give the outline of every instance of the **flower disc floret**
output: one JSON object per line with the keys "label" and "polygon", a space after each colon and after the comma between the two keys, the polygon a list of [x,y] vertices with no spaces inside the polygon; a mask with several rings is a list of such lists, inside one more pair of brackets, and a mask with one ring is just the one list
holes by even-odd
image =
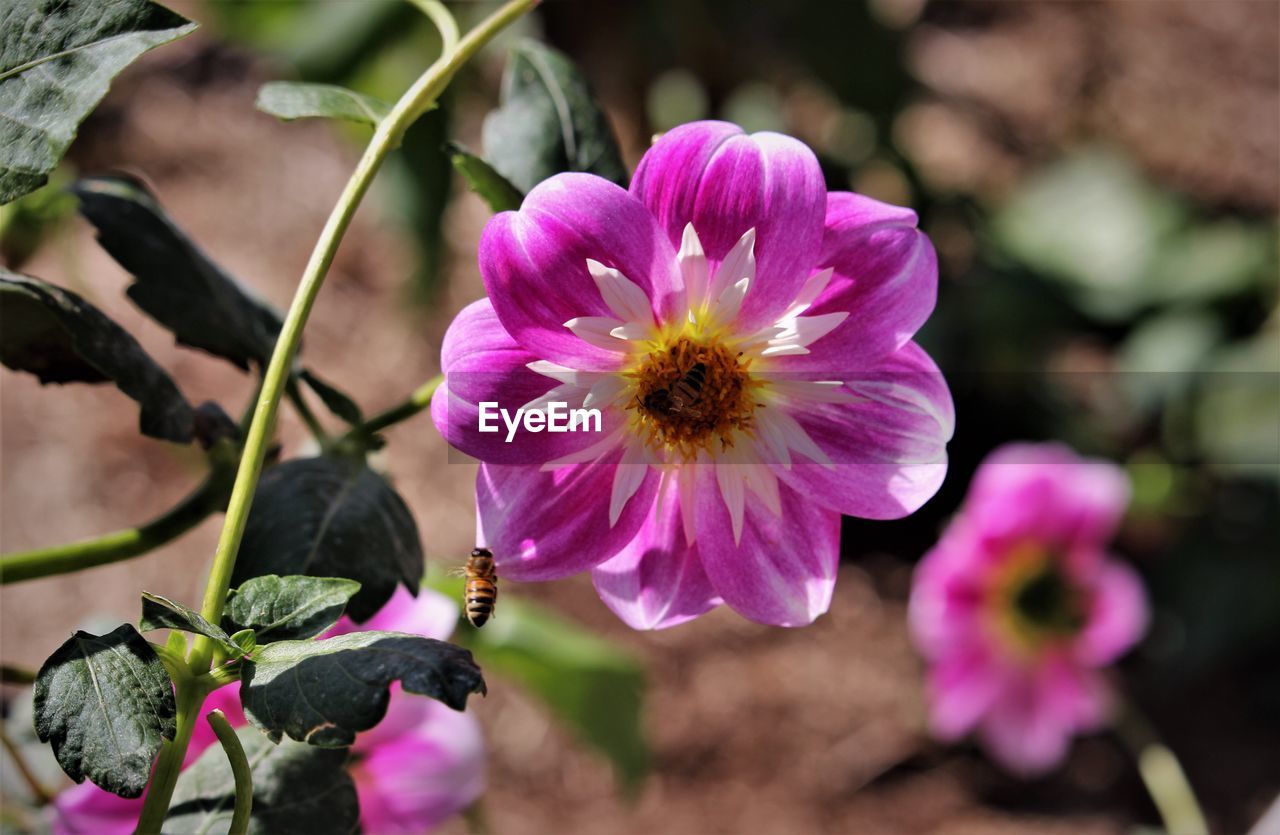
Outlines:
{"label": "flower disc floret", "polygon": [[634,371],[627,372],[634,380],[634,398],[629,408],[635,411],[636,430],[654,451],[665,453],[675,459],[692,462],[701,450],[709,453],[733,447],[738,433],[754,438],[754,412],[762,405],[756,401],[756,390],[765,384],[750,374],[752,359],[720,342],[696,340],[682,335],[669,345],[660,344],[643,358]]}

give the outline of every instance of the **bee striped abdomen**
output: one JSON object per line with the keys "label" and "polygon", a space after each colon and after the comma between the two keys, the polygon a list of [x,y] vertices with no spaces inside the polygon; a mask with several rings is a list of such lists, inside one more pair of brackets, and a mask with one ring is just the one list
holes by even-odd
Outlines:
{"label": "bee striped abdomen", "polygon": [[493,615],[497,597],[497,577],[492,553],[485,549],[478,548],[473,551],[463,571],[466,581],[464,595],[465,613],[468,621],[476,628],[483,626]]}
{"label": "bee striped abdomen", "polygon": [[705,363],[699,362],[690,368],[688,372],[671,386],[671,399],[682,408],[686,408],[696,403],[701,396],[706,381],[707,367]]}

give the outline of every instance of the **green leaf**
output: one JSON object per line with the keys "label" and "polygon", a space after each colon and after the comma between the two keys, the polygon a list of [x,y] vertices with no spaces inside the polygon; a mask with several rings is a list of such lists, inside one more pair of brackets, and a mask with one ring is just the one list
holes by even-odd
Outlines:
{"label": "green leaf", "polygon": [[50,657],[39,671],[34,687],[35,729],[41,741],[50,742],[60,766],[77,784],[87,777],[98,786],[125,798],[140,797],[149,779],[152,765],[163,740],[171,740],[176,732],[176,706],[170,679],[155,651],[131,625],[126,624],[101,637],[79,630]]}
{"label": "green leaf", "polygon": [[375,127],[391,111],[391,106],[385,102],[337,85],[329,84],[278,81],[266,83],[260,88],[256,102],[256,108],[284,120],[292,120],[302,118],[335,118]]}
{"label": "green leaf", "polygon": [[471,190],[484,199],[494,212],[519,209],[524,196],[515,186],[481,158],[471,153],[459,144],[450,142],[445,146],[455,169],[463,176]]}
{"label": "green leaf", "polygon": [[518,189],[526,193],[546,178],[565,171],[591,172],[624,186],[628,178],[616,141],[605,115],[594,99],[584,77],[565,55],[537,42],[526,39],[512,50],[503,82],[500,107],[487,115],[482,129],[486,160]]}
{"label": "green leaf", "polygon": [[266,575],[250,579],[231,594],[224,622],[229,630],[252,629],[256,634],[255,640],[264,643],[268,634],[273,641],[306,639],[320,634],[337,622],[351,597],[359,591],[360,584],[352,580],[324,577]]}
{"label": "green leaf", "polygon": [[[545,703],[580,739],[610,758],[624,786],[634,789],[649,770],[650,757],[641,726],[642,708],[646,686],[643,667],[622,648],[594,637],[580,627],[526,601],[506,599],[500,603],[496,618],[479,630],[461,626],[454,639],[473,650],[488,672],[509,678]],[[461,599],[462,581],[432,578],[431,586]]]}
{"label": "green leaf", "polygon": [[142,595],[143,605],[139,628],[143,631],[163,629],[174,629],[206,636],[218,642],[229,652],[235,655],[241,654],[240,646],[232,641],[226,631],[210,623],[199,613],[183,604],[171,600],[165,597],[144,591]]}
{"label": "green leaf", "polygon": [[74,138],[79,125],[104,96],[114,76],[144,52],[191,32],[196,25],[166,8],[146,0],[6,0],[0,16],[0,112],[6,117],[0,120],[0,205],[43,186]]}
{"label": "green leaf", "polygon": [[304,369],[299,374],[300,379],[319,397],[329,411],[349,424],[358,426],[363,420],[362,411],[352,398],[321,379],[308,370]]}
{"label": "green leaf", "polygon": [[[252,769],[253,806],[248,835],[315,835],[319,833],[349,833],[358,831],[359,807],[354,783],[345,766],[349,754],[344,750],[330,750],[288,741],[276,745],[250,726],[236,729]],[[223,747],[214,744],[180,774],[164,826],[165,835],[226,832],[234,809],[234,776]]]}
{"label": "green leaf", "polygon": [[141,406],[140,431],[149,436],[182,443],[192,440],[195,413],[170,377],[150,357],[129,333],[77,294],[39,280],[11,273],[0,267],[0,362],[12,369],[35,374],[42,383],[111,382]]}
{"label": "green leaf", "polygon": [[155,198],[140,181],[122,176],[84,178],[73,187],[81,202],[81,212],[98,229],[98,241],[136,281],[127,290],[129,297],[144,311],[175,334],[178,342],[222,357],[246,370],[250,361],[266,367],[282,322],[279,313],[220,269],[169,219]]}
{"label": "green leaf", "polygon": [[371,631],[350,633],[324,640],[275,642],[260,648],[243,673],[241,696],[247,718],[275,741],[284,735],[319,747],[339,747],[352,745],[356,733],[374,727],[385,715],[390,697],[389,685],[399,679],[404,691],[437,699],[455,710],[464,710],[469,694],[485,692],[484,680],[469,651],[442,641],[401,633]]}
{"label": "green leaf", "polygon": [[238,587],[255,577],[271,574],[345,578],[357,581],[362,586],[347,606],[347,614],[359,623],[369,619],[389,600],[399,582],[416,594],[425,564],[417,527],[405,503],[387,481],[357,460],[335,456],[293,460],[268,470],[260,480],[231,582]]}

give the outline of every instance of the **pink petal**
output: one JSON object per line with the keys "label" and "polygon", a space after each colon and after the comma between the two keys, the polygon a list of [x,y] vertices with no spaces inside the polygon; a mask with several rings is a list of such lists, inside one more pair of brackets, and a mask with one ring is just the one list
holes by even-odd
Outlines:
{"label": "pink petal", "polygon": [[1030,539],[1065,550],[1082,571],[1102,560],[1101,545],[1111,538],[1128,504],[1129,486],[1124,470],[1109,461],[1082,458],[1062,443],[1032,444],[1007,444],[989,455],[975,475],[963,510],[973,525],[991,539],[1006,542]]}
{"label": "pink petal", "polygon": [[917,565],[913,574],[908,613],[912,639],[922,655],[929,659],[942,659],[973,644],[984,644],[986,639],[983,605],[985,593],[981,586],[986,576],[972,572],[968,551],[971,541],[953,526]]}
{"label": "pink petal", "polygon": [[1025,777],[1033,777],[1046,773],[1061,763],[1065,757],[1072,737],[1072,718],[1054,711],[1054,705],[1039,698],[1039,689],[1033,680],[1024,680],[1006,689],[991,711],[987,713],[980,731],[982,739],[992,756],[1010,771]]}
{"label": "pink petal", "polygon": [[973,730],[992,708],[1001,695],[1007,679],[1006,671],[984,651],[973,649],[966,651],[953,653],[940,661],[929,671],[931,729],[936,736],[945,741],[956,741]]}
{"label": "pink petal", "polygon": [[407,633],[446,641],[457,623],[459,612],[458,604],[446,596],[430,589],[422,589],[416,598],[405,588],[399,585],[390,600],[369,620],[359,626],[345,616],[323,636],[327,638],[358,631],[390,631]]}
{"label": "pink petal", "polygon": [[659,480],[656,471],[650,470],[621,513],[616,525],[609,525],[609,499],[616,470],[624,451],[617,449],[590,462],[568,466],[547,472],[536,468],[482,465],[476,480],[479,537],[494,553],[500,575],[520,582],[556,579],[587,570],[619,553],[632,540],[651,512]]}
{"label": "pink petal", "polygon": [[[775,465],[776,475],[799,493],[842,513],[863,518],[890,519],[908,516],[935,494],[947,471],[946,445],[954,428],[954,407],[945,381],[929,356],[912,342],[896,353],[879,360],[876,370],[846,377],[844,388],[855,396],[854,402],[809,404],[791,414],[835,466],[831,467],[796,458],[790,468]],[[785,378],[792,356],[778,361],[779,376]]]}
{"label": "pink petal", "polygon": [[489,423],[498,427],[498,432],[480,432],[480,402],[491,402],[515,416],[517,409],[557,387],[558,381],[530,370],[528,365],[537,358],[516,344],[500,322],[487,297],[464,307],[444,334],[444,344],[439,352],[446,379],[431,399],[431,417],[440,433],[456,449],[493,464],[541,464],[591,446],[618,426],[622,418],[613,410],[605,410],[599,432],[531,433],[521,427],[507,444],[507,426],[501,416]]}
{"label": "pink petal", "polygon": [[1145,592],[1140,578],[1128,565],[1114,561],[1108,561],[1101,566],[1093,582],[1091,608],[1085,628],[1076,641],[1076,655],[1084,663],[1095,666],[1107,665],[1133,647],[1145,633],[1149,616]]}
{"label": "pink petal", "polygon": [[[359,798],[362,828],[369,833],[424,833],[471,805],[482,794],[485,783],[485,762],[483,737],[473,714],[456,712],[432,700],[394,692],[390,703],[387,717],[374,731],[361,735],[353,749],[357,761],[352,770]],[[394,726],[397,733],[372,740],[369,735],[382,730],[384,725]]]}
{"label": "pink petal", "polygon": [[505,464],[540,464],[588,447],[602,438],[606,424],[611,432],[621,419],[612,409],[606,411],[600,432],[530,433],[521,427],[508,444],[506,423],[500,418],[490,423],[499,429],[492,433],[479,431],[479,403],[494,402],[514,416],[517,409],[559,385],[558,381],[530,370],[528,364],[538,359],[517,345],[500,323],[488,299],[477,300],[461,311],[447,330],[442,347],[441,362],[447,381],[435,393],[430,408],[435,426],[452,446],[485,462]]}
{"label": "pink petal", "polygon": [[125,799],[104,790],[86,780],[59,793],[53,802],[52,829],[54,835],[133,835],[145,798]]}
{"label": "pink petal", "polygon": [[747,230],[756,229],[757,280],[753,281],[739,317],[742,328],[758,328],[775,320],[791,303],[817,262],[821,250],[823,217],[826,209],[826,188],[815,154],[797,140],[774,133],[759,133],[748,136],[734,124],[707,121],[683,125],[663,134],[640,161],[630,189],[653,212],[672,247],[679,248],[686,224],[692,222],[711,265],[718,264]]}
{"label": "pink petal", "polygon": [[813,316],[846,312],[850,315],[829,333],[809,346],[810,353],[796,358],[791,367],[854,372],[877,367],[879,359],[904,347],[932,312],[936,298],[938,276],[936,254],[928,238],[916,228],[916,213],[848,192],[829,193],[822,255],[816,267],[834,268],[834,276],[804,315]]}
{"label": "pink petal", "polygon": [[684,540],[678,490],[673,485],[656,501],[654,514],[647,518],[634,539],[615,556],[594,568],[592,574],[596,590],[608,607],[633,629],[659,629],[674,626],[696,618],[722,602],[713,589],[697,554],[697,546],[689,547]]}
{"label": "pink petal", "polygon": [[752,621],[782,626],[804,626],[829,609],[839,557],[840,516],[800,493],[780,485],[781,516],[773,515],[753,492],[747,492],[744,524],[740,544],[735,547],[732,521],[718,488],[713,465],[698,465],[695,508],[698,552],[714,590],[734,609]]}
{"label": "pink petal", "polygon": [[480,271],[499,318],[517,343],[540,358],[578,369],[600,370],[617,368],[622,356],[586,343],[563,326],[565,322],[582,316],[613,316],[587,268],[588,258],[619,271],[648,295],[656,314],[671,314],[682,287],[675,261],[675,248],[658,229],[645,206],[620,187],[591,174],[563,173],[542,182],[526,197],[519,212],[502,212],[489,221],[479,246]]}

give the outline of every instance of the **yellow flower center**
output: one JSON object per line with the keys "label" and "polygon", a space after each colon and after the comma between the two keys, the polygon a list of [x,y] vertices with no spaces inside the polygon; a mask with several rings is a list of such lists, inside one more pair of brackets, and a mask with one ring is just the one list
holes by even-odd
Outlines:
{"label": "yellow flower center", "polygon": [[628,408],[633,410],[633,423],[652,449],[669,453],[691,462],[700,450],[714,452],[716,440],[722,449],[734,446],[734,432],[750,432],[754,424],[753,412],[759,406],[753,393],[762,383],[748,372],[752,360],[731,349],[719,340],[682,334],[673,338],[659,338],[648,353],[640,355],[634,368],[626,373],[634,380],[634,395]]}

